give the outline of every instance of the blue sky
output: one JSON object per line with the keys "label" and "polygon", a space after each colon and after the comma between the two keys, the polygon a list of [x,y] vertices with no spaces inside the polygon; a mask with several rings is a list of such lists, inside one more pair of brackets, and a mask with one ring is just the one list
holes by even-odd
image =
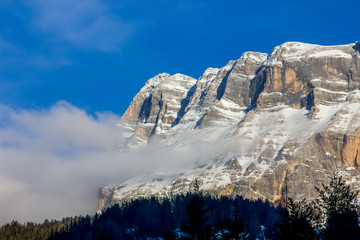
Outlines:
{"label": "blue sky", "polygon": [[48,108],[60,100],[64,100],[91,113],[102,111],[110,111],[120,115],[124,112],[134,96],[148,79],[159,73],[166,72],[172,74],[181,73],[198,78],[207,67],[223,67],[229,60],[239,58],[244,51],[258,51],[270,53],[275,46],[287,41],[298,41],[328,45],[351,43],[360,40],[358,12],[360,5],[359,1],[295,1],[183,0],[161,1],[133,0],[23,0],[19,1],[1,0],[0,5],[0,103],[17,108]]}

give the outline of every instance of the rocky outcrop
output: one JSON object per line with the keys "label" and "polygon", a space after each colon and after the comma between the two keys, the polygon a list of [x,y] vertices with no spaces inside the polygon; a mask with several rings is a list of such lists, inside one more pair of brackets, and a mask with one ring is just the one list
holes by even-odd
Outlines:
{"label": "rocky outcrop", "polygon": [[[268,54],[253,52],[247,52],[242,55],[240,59],[236,61],[230,61],[223,69],[215,70],[216,74],[214,74],[214,69],[207,70],[199,81],[199,87],[193,103],[194,108],[190,109],[190,114],[197,116],[202,116],[197,126],[204,127],[220,120],[230,122],[237,121],[242,116],[243,112],[251,103],[249,96],[250,92],[250,83],[265,60]],[[212,72],[212,77],[209,77],[209,72]]]}
{"label": "rocky outcrop", "polygon": [[331,46],[331,47],[290,42],[277,47],[270,56],[264,69],[265,73],[258,76],[257,81],[264,82],[264,87],[257,101],[257,106],[262,107],[266,107],[281,104],[285,104],[295,108],[301,108],[305,107],[310,108],[316,105],[322,104],[327,105],[344,101],[344,97],[351,91],[358,89],[359,85],[359,78],[357,69],[358,54],[354,50],[353,45],[339,46]]}
{"label": "rocky outcrop", "polygon": [[[324,46],[294,42],[287,42],[275,48],[270,55],[254,52],[246,52],[237,61],[231,61],[221,69],[208,68],[199,80],[179,74],[160,74],[149,80],[136,96],[117,126],[123,133],[127,140],[121,149],[134,150],[143,146],[151,146],[151,139],[156,138],[160,145],[173,149],[190,149],[201,153],[187,155],[191,163],[186,170],[174,169],[156,172],[144,177],[131,180],[113,188],[107,188],[111,193],[107,199],[111,203],[146,195],[170,196],[188,191],[197,179],[201,189],[215,196],[229,196],[240,195],[252,199],[264,199],[275,201],[283,198],[285,177],[287,173],[288,185],[288,195],[297,199],[305,197],[312,198],[316,195],[314,186],[327,181],[327,176],[335,171],[340,171],[355,190],[360,187],[360,152],[360,43],[337,46]],[[173,161],[170,156],[166,161]]]}
{"label": "rocky outcrop", "polygon": [[99,189],[98,196],[98,208],[99,210],[103,209],[108,205],[111,203],[112,196],[113,192],[113,189],[105,187],[103,187]]}
{"label": "rocky outcrop", "polygon": [[155,135],[162,135],[162,132],[168,131],[174,124],[175,126],[185,113],[187,104],[195,89],[196,79],[180,74],[171,75],[164,73],[156,76],[148,81],[145,85],[135,97],[127,110],[121,119],[117,126],[121,130],[129,133],[126,140],[127,145],[135,145],[148,140]]}

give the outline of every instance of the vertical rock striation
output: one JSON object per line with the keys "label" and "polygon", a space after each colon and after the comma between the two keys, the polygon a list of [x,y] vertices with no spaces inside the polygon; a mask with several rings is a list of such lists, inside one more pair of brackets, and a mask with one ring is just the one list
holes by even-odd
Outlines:
{"label": "vertical rock striation", "polygon": [[[288,42],[274,48],[270,55],[256,52],[246,52],[237,61],[231,61],[221,69],[208,68],[198,80],[181,74],[160,74],[149,80],[136,96],[117,125],[125,135],[126,142],[120,149],[133,151],[144,146],[151,146],[152,139],[156,138],[161,145],[176,149],[187,147],[196,151],[200,149],[208,149],[211,154],[202,154],[188,155],[194,162],[188,169],[154,172],[146,177],[130,180],[121,185],[107,190],[111,192],[102,201],[100,208],[104,206],[105,202],[114,203],[126,199],[149,195],[169,196],[190,190],[196,178],[200,184],[201,189],[215,196],[240,195],[252,199],[264,199],[275,201],[283,198],[285,172],[288,171],[288,195],[297,199],[315,197],[314,185],[327,181],[327,176],[335,171],[340,171],[357,190],[360,185],[360,152],[360,43],[335,46],[324,46],[294,42]],[[165,161],[173,161],[170,156]]]}

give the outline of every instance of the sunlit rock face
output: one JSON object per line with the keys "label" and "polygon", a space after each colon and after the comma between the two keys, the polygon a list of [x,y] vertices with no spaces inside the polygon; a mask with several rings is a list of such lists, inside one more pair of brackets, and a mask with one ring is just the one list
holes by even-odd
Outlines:
{"label": "sunlit rock face", "polygon": [[[232,196],[239,195],[251,199],[280,200],[284,195],[284,180],[287,171],[288,195],[296,199],[316,197],[314,186],[327,181],[329,175],[336,171],[341,172],[355,190],[360,187],[360,47],[359,43],[339,46],[324,46],[294,42],[288,42],[274,48],[270,55],[256,52],[246,52],[237,61],[231,61],[221,69],[208,68],[198,80],[181,74],[170,75],[165,73],[160,74],[149,80],[135,97],[116,127],[124,133],[125,144],[119,147],[121,151],[133,151],[152,146],[156,141],[156,147],[170,149],[174,154],[187,153],[187,166],[179,169],[169,167],[132,179],[117,186],[105,188],[108,197],[103,202],[113,203],[142,196],[171,196],[191,190],[196,178],[200,185],[200,189],[214,196]],[[169,163],[173,160],[171,154],[163,161]]]}

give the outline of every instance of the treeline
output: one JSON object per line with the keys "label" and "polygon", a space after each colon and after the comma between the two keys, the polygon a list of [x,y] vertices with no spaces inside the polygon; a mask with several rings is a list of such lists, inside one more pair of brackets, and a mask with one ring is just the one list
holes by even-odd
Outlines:
{"label": "treeline", "polygon": [[358,192],[352,191],[339,174],[335,173],[331,179],[329,185],[322,184],[321,187],[315,187],[319,195],[314,202],[310,202],[305,199],[296,203],[290,197],[287,201],[287,208],[281,212],[281,219],[277,225],[276,232],[277,239],[308,240],[318,239],[323,240],[337,240],[339,239],[354,240],[360,239],[360,230],[358,214],[359,209]]}
{"label": "treeline", "polygon": [[46,219],[43,223],[39,223],[29,222],[22,224],[17,221],[13,221],[4,225],[0,227],[0,239],[3,240],[46,240],[55,232],[64,230],[68,226],[70,226],[72,222],[76,222],[80,219],[77,217],[68,217],[61,220],[62,221],[52,220],[50,221]]}
{"label": "treeline", "polygon": [[209,240],[214,239],[242,240],[249,239],[266,240],[270,239],[279,240],[307,240],[359,239],[360,231],[357,212],[359,205],[356,192],[351,191],[350,186],[343,181],[340,175],[335,174],[330,181],[329,185],[323,185],[316,188],[319,195],[316,201],[310,202],[305,199],[296,202],[290,198],[283,202],[286,208],[274,207],[268,202],[246,200],[240,197],[232,198],[227,197],[215,198],[202,194],[196,184],[193,192],[170,199],[147,198],[134,200],[130,202],[109,207],[100,214],[89,216],[66,218],[61,221],[46,221],[41,224],[29,223],[22,225],[17,222],[5,225],[0,228],[0,239],[45,239],[54,240],[137,239],[162,239],[166,240],[185,239]]}
{"label": "treeline", "polygon": [[272,230],[279,219],[279,209],[274,208],[268,202],[256,201],[250,201],[239,197],[235,198],[223,197],[219,199],[197,193],[189,193],[189,194],[178,196],[171,200],[167,199],[147,198],[149,199],[137,199],[122,205],[115,205],[107,209],[100,214],[96,214],[93,218],[84,217],[69,227],[53,234],[49,239],[51,240],[70,239],[68,240],[93,239],[156,239],[160,238],[167,239],[226,239],[225,236],[230,235],[230,227],[239,234],[243,234],[244,239],[251,238],[262,235],[272,236]]}
{"label": "treeline", "polygon": [[[190,234],[203,234],[207,236],[224,236],[231,234],[226,228],[230,223],[236,232],[242,233],[251,239],[265,234],[272,237],[272,230],[279,219],[280,208],[275,208],[268,202],[252,201],[239,197],[233,198],[223,197],[219,199],[197,193],[189,193],[185,195],[180,195],[171,200],[167,199],[149,198],[137,199],[121,205],[113,205],[102,212],[93,216],[85,216],[65,218],[60,221],[45,221],[41,224],[30,223],[22,224],[15,221],[0,228],[0,239],[13,240],[13,239],[42,240],[48,239],[52,240],[65,239],[89,240],[98,239],[142,239],[155,238],[176,239],[180,236],[184,239],[187,230]],[[209,234],[205,234],[205,227]],[[193,233],[191,229],[196,226]],[[197,229],[202,229],[199,233]]]}

